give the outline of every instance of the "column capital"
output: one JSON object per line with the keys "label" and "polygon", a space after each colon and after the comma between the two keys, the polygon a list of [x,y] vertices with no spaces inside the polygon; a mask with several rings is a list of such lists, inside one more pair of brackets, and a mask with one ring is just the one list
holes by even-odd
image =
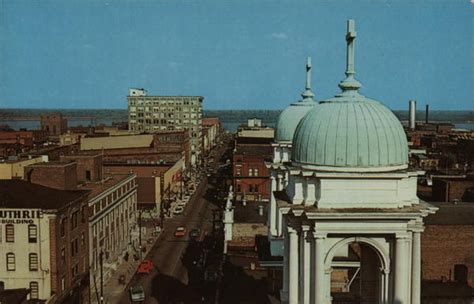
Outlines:
{"label": "column capital", "polygon": [[409,232],[404,232],[400,233],[396,233],[396,240],[399,241],[407,241],[411,239],[411,236]]}
{"label": "column capital", "polygon": [[289,234],[296,234],[297,232],[297,230],[293,227],[288,225],[287,228]]}
{"label": "column capital", "polygon": [[271,180],[275,180],[276,178],[273,173],[272,175],[271,173],[270,178]]}
{"label": "column capital", "polygon": [[317,241],[321,241],[326,239],[327,238],[327,234],[324,234],[316,232],[314,234],[313,232],[314,238]]}

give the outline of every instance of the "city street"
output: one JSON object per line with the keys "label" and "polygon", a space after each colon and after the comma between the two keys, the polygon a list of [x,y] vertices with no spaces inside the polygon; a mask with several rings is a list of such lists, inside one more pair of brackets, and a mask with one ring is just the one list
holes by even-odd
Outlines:
{"label": "city street", "polygon": [[[213,219],[213,210],[219,210],[215,198],[207,194],[212,186],[208,185],[208,178],[204,175],[195,192],[188,203],[184,213],[166,220],[164,225],[164,229],[147,256],[142,258],[151,260],[155,268],[148,274],[135,274],[117,303],[130,303],[129,287],[140,285],[145,289],[145,303],[195,303],[199,301],[209,303],[209,290],[202,290],[202,271],[196,273],[194,266],[202,253],[204,241],[212,239]],[[210,166],[215,171],[219,165],[219,160],[226,147],[222,146],[216,149],[215,154],[216,162]],[[180,226],[186,227],[185,235],[180,237],[174,237],[175,229]],[[194,240],[190,240],[189,233],[193,228],[200,228],[200,235]]]}

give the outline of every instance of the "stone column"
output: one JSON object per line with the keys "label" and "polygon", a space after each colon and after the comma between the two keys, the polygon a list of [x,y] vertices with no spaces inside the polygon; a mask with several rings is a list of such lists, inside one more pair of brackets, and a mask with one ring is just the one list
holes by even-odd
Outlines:
{"label": "stone column", "polygon": [[273,174],[272,174],[270,178],[271,179],[270,196],[270,208],[268,224],[269,223],[270,236],[277,236],[277,218],[276,214],[277,210],[276,209],[276,200],[274,196],[273,191],[276,191],[276,180]]}
{"label": "stone column", "polygon": [[287,224],[286,217],[283,216],[282,223],[283,221],[283,230],[284,246],[283,267],[283,286],[280,297],[282,301],[282,303],[287,303],[288,299],[289,281],[289,237],[287,229]]}
{"label": "stone column", "polygon": [[315,266],[313,267],[315,284],[315,288],[313,289],[314,295],[315,304],[326,304],[326,284],[324,281],[325,276],[324,257],[324,243],[325,237],[316,235],[314,243],[314,258]]}
{"label": "stone column", "polygon": [[274,157],[273,162],[276,163],[280,163],[281,161],[281,157],[280,152],[278,147],[274,147]]}
{"label": "stone column", "polygon": [[310,279],[311,271],[311,252],[312,238],[312,234],[309,230],[310,226],[302,226],[303,246],[303,261],[302,259],[303,267],[303,276],[302,301],[303,304],[310,304],[310,291],[311,287],[310,283],[311,277]]}
{"label": "stone column", "polygon": [[298,260],[299,256],[298,247],[298,235],[296,230],[292,227],[288,227],[289,243],[290,247],[289,254],[289,304],[298,304],[298,295],[299,277]]}
{"label": "stone column", "polygon": [[409,240],[407,236],[397,236],[396,240],[395,257],[395,270],[394,277],[395,275],[394,298],[394,303],[401,304],[409,304],[409,300],[407,299],[409,284],[408,264],[410,260],[408,256]]}
{"label": "stone column", "polygon": [[411,304],[421,304],[421,233],[418,231],[413,231],[412,254],[412,277],[411,284],[412,282],[411,295]]}
{"label": "stone column", "polygon": [[277,176],[277,191],[279,191],[283,190],[283,175],[279,174]]}

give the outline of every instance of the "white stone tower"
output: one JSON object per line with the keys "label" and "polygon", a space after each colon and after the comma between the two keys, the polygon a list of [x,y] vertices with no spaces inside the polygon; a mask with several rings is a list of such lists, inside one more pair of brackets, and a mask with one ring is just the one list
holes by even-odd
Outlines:
{"label": "white stone tower", "polygon": [[420,304],[421,271],[420,234],[423,230],[423,218],[437,209],[418,199],[416,195],[417,172],[408,168],[408,147],[406,137],[400,122],[391,111],[378,101],[367,98],[359,93],[360,84],[355,78],[354,51],[356,34],[354,21],[349,19],[347,27],[347,62],[346,77],[339,85],[342,91],[334,97],[322,101],[303,117],[297,127],[292,139],[291,164],[285,164],[285,173],[288,177],[286,186],[273,193],[276,201],[276,214],[283,214],[282,225],[284,240],[284,276],[282,300],[294,304],[299,303],[328,304],[340,296],[352,296],[360,303]]}

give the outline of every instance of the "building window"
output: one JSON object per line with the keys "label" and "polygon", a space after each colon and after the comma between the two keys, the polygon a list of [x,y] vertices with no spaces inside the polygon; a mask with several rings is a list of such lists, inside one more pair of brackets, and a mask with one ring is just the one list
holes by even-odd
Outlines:
{"label": "building window", "polygon": [[66,255],[65,248],[62,248],[61,251],[61,260],[64,265],[66,262]]}
{"label": "building window", "polygon": [[7,267],[7,271],[15,271],[16,266],[15,261],[15,257],[14,253],[10,253],[12,252],[8,253],[7,252],[6,259]]}
{"label": "building window", "polygon": [[258,190],[259,186],[258,185],[254,185],[254,192],[258,193],[259,192],[259,188]]}
{"label": "building window", "polygon": [[36,243],[37,241],[37,226],[33,224],[29,224],[31,225],[28,225],[28,242],[31,243]]}
{"label": "building window", "polygon": [[12,224],[8,224],[5,226],[6,238],[5,236],[6,242],[14,242],[14,225]]}
{"label": "building window", "polygon": [[71,256],[74,257],[78,252],[78,239],[74,239],[71,243]]}
{"label": "building window", "polygon": [[61,289],[63,292],[66,288],[66,284],[65,277],[62,277],[61,280]]}
{"label": "building window", "polygon": [[5,283],[2,281],[0,281],[0,292],[4,290],[5,290]]}
{"label": "building window", "polygon": [[259,174],[259,172],[258,168],[255,168],[254,171],[254,176],[258,176]]}
{"label": "building window", "polygon": [[236,176],[240,176],[241,174],[241,168],[240,167],[236,167]]}
{"label": "building window", "polygon": [[239,194],[241,191],[241,185],[239,184],[237,184],[237,185],[236,189],[237,188],[236,190]]}
{"label": "building window", "polygon": [[250,168],[248,171],[248,175],[251,176],[253,176],[253,169]]}
{"label": "building window", "polygon": [[90,170],[86,170],[85,174],[86,176],[86,181],[91,181],[91,171]]}
{"label": "building window", "polygon": [[81,223],[85,223],[86,219],[86,208],[87,208],[86,206],[82,206],[81,209]]}
{"label": "building window", "polygon": [[71,220],[71,230],[74,230],[78,225],[78,219],[79,211],[75,211],[72,213]]}
{"label": "building window", "polygon": [[252,193],[253,191],[253,185],[249,185],[248,190],[249,188],[249,193]]}
{"label": "building window", "polygon": [[38,282],[34,281],[33,281],[29,283],[30,291],[30,299],[38,299],[39,297],[39,289]]}
{"label": "building window", "polygon": [[67,218],[63,218],[62,220],[61,218],[60,225],[60,233],[61,237],[64,237],[65,236],[65,232],[66,228]]}
{"label": "building window", "polygon": [[38,271],[38,255],[35,253],[30,253],[29,256],[29,270],[32,271]]}

